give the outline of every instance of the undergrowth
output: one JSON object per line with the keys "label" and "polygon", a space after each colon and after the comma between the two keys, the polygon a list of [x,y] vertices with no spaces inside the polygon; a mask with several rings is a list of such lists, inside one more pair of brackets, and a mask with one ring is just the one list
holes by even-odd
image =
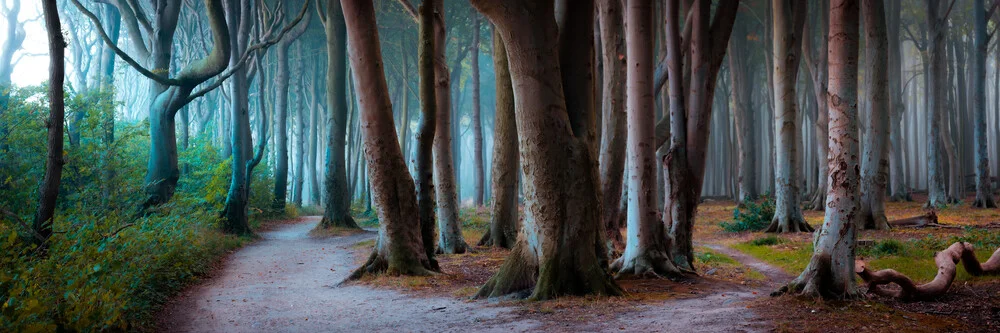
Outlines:
{"label": "undergrowth", "polygon": [[760,202],[747,199],[738,207],[733,210],[733,220],[720,222],[719,226],[723,231],[733,233],[738,232],[757,231],[761,231],[767,228],[771,222],[774,215],[775,205],[773,199],[768,196],[764,196],[758,201]]}

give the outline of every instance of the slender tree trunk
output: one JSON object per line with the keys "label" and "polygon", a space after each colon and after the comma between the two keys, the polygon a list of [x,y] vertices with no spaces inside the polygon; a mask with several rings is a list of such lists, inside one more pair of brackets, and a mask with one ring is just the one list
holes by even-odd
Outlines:
{"label": "slender tree trunk", "polygon": [[518,139],[516,123],[514,94],[512,88],[507,56],[503,41],[497,30],[493,28],[493,48],[494,70],[496,78],[496,102],[494,128],[494,139],[491,178],[491,189],[492,193],[490,229],[478,245],[490,245],[509,249],[514,247],[520,227],[518,216],[518,178],[519,172]]}
{"label": "slender tree trunk", "polygon": [[359,228],[351,216],[350,207],[351,199],[349,195],[345,158],[345,145],[347,130],[348,115],[347,76],[346,60],[347,38],[343,12],[339,4],[335,1],[328,1],[324,24],[327,35],[327,47],[328,59],[327,83],[328,131],[326,151],[324,189],[326,194],[325,203],[325,209],[321,223],[322,227]]}
{"label": "slender tree trunk", "polygon": [[975,51],[973,55],[974,60],[973,81],[973,106],[975,118],[975,159],[976,181],[976,198],[972,206],[978,208],[997,208],[993,197],[989,169],[989,155],[987,145],[986,94],[985,80],[989,38],[987,34],[984,0],[974,0],[973,12],[974,20],[974,33]]}
{"label": "slender tree trunk", "polygon": [[473,13],[473,31],[471,56],[470,63],[471,67],[472,91],[472,104],[471,121],[473,140],[473,154],[472,158],[473,162],[474,181],[473,192],[473,204],[477,207],[483,206],[484,186],[484,181],[483,134],[480,105],[480,74],[479,65],[480,21],[478,13]]}
{"label": "slender tree trunk", "polygon": [[607,233],[609,251],[616,252],[623,250],[626,242],[622,236],[620,223],[622,211],[619,210],[623,184],[626,143],[625,95],[623,81],[625,77],[624,63],[625,47],[623,39],[623,14],[621,0],[598,0],[598,13],[600,20],[600,30],[603,50],[601,50],[603,65],[602,113],[603,117],[599,164],[603,213],[602,220]]}
{"label": "slender tree trunk", "polygon": [[438,60],[435,55],[437,41],[434,35],[434,11],[439,0],[426,0],[420,5],[419,28],[419,45],[418,49],[419,59],[419,89],[421,108],[421,115],[416,134],[416,159],[413,178],[416,184],[416,197],[422,238],[425,254],[433,269],[437,270],[437,264],[434,258],[435,252],[435,210],[433,167],[432,153],[436,128],[437,104],[435,93],[436,82],[435,78],[436,68],[435,64]]}
{"label": "slender tree trunk", "polygon": [[625,250],[622,256],[611,265],[612,270],[617,270],[619,276],[679,276],[683,273],[674,266],[667,253],[669,239],[664,236],[663,224],[657,220],[655,169],[654,125],[655,121],[653,83],[653,2],[641,0],[630,0],[625,3],[626,31],[626,42],[628,50],[627,73],[627,102],[628,146],[629,190],[627,217],[627,240]]}
{"label": "slender tree trunk", "polygon": [[[222,214],[222,229],[225,233],[240,235],[253,234],[248,223],[249,179],[248,165],[252,158],[252,142],[249,111],[249,84],[246,67],[241,67],[229,80],[232,97],[231,109],[232,147],[232,160],[230,185]],[[230,67],[238,64],[241,56],[247,48],[250,34],[250,6],[247,2],[237,6],[228,6],[229,19],[231,44],[234,50],[230,55]]]}
{"label": "slender tree trunk", "polygon": [[371,180],[375,206],[380,223],[379,234],[373,251],[367,262],[351,274],[350,279],[356,279],[369,274],[410,275],[430,275],[431,267],[421,239],[418,212],[413,181],[406,171],[406,166],[393,124],[392,107],[389,100],[387,84],[385,80],[374,9],[372,1],[355,1],[345,0],[341,2],[346,23],[350,48],[350,61],[358,87],[360,106],[361,128],[365,133],[365,156],[371,163],[368,176]]}
{"label": "slender tree trunk", "polygon": [[852,298],[858,295],[854,270],[855,244],[860,206],[857,115],[859,20],[859,0],[832,0],[830,6],[829,41],[829,92],[826,102],[830,111],[829,144],[830,149],[827,204],[826,216],[815,243],[814,253],[806,269],[794,280],[784,287],[782,291],[832,299]]}
{"label": "slender tree trunk", "polygon": [[900,0],[888,0],[889,8],[887,12],[887,23],[889,79],[890,111],[890,171],[890,201],[912,201],[907,184],[905,167],[906,163],[904,156],[905,147],[902,138],[903,129],[902,122],[903,114],[906,107],[903,100],[902,73],[902,61],[900,33]]}
{"label": "slender tree trunk", "polygon": [[863,7],[866,46],[865,50],[865,81],[868,93],[870,111],[864,125],[867,133],[864,138],[861,166],[861,215],[859,227],[865,229],[888,230],[889,226],[885,213],[885,204],[889,172],[889,125],[891,108],[889,92],[888,53],[888,40],[886,28],[886,18],[883,0],[864,0]]}
{"label": "slender tree trunk", "polygon": [[927,16],[927,25],[929,32],[927,49],[928,47],[929,68],[926,79],[927,102],[927,109],[926,120],[929,127],[927,143],[928,199],[926,207],[936,207],[946,205],[948,200],[942,173],[941,166],[941,155],[939,146],[942,141],[940,121],[944,115],[945,89],[944,85],[946,77],[945,72],[945,45],[946,23],[939,17],[940,1],[926,0]]}
{"label": "slender tree trunk", "polygon": [[458,202],[456,185],[455,160],[453,156],[452,127],[450,85],[450,77],[445,58],[445,42],[447,38],[446,33],[444,9],[442,2],[436,2],[434,28],[435,36],[435,50],[436,104],[437,108],[434,144],[434,160],[436,192],[438,212],[438,252],[450,254],[465,253],[467,246],[461,232],[458,214]]}
{"label": "slender tree trunk", "polygon": [[276,69],[274,83],[276,92],[274,105],[276,117],[275,124],[276,168],[275,166],[272,210],[280,214],[284,213],[287,195],[289,167],[288,138],[288,90],[290,77],[288,60],[289,48],[293,42],[301,36],[309,25],[310,15],[307,11],[304,21],[298,24],[294,30],[289,32],[278,42],[275,53]]}
{"label": "slender tree trunk", "polygon": [[306,124],[307,109],[303,107],[303,98],[300,96],[305,93],[305,87],[299,86],[300,97],[296,99],[296,128],[297,132],[295,145],[294,174],[292,190],[292,201],[298,207],[302,207],[303,202],[302,199],[303,187],[305,178],[304,173],[305,162]]}
{"label": "slender tree trunk", "polygon": [[[829,113],[826,101],[828,72],[827,59],[828,55],[827,26],[828,16],[826,11],[829,7],[827,1],[825,0],[820,3],[820,22],[806,22],[804,27],[802,47],[804,60],[812,81],[814,97],[817,101],[817,110],[815,120],[815,149],[817,153],[818,180],[816,189],[806,208],[823,212],[826,202],[829,146],[828,145],[828,133]],[[819,43],[814,47],[812,37],[807,31],[811,26],[819,29]],[[816,57],[812,57],[814,48]]]}
{"label": "slender tree trunk", "polygon": [[46,123],[47,131],[47,154],[45,166],[45,172],[39,190],[38,206],[32,228],[35,238],[35,244],[45,248],[47,239],[52,235],[55,211],[61,180],[63,164],[63,141],[65,110],[64,99],[65,51],[66,43],[63,37],[56,0],[44,0],[42,4],[45,26],[47,33],[49,48],[49,87],[48,91],[49,117]]}
{"label": "slender tree trunk", "polygon": [[319,188],[317,160],[319,152],[318,144],[318,140],[320,128],[320,106],[317,104],[310,104],[306,109],[311,110],[309,138],[309,150],[307,159],[308,165],[306,170],[309,181],[309,204],[319,206],[320,204],[320,193]]}
{"label": "slender tree trunk", "polygon": [[774,129],[777,134],[775,144],[776,154],[775,177],[775,213],[767,232],[787,232],[814,231],[806,222],[800,208],[799,154],[798,149],[800,142],[800,117],[797,102],[796,85],[798,74],[802,26],[807,12],[806,3],[789,0],[772,0],[773,25],[772,29],[774,93],[775,108]]}
{"label": "slender tree trunk", "polygon": [[[568,1],[561,6],[560,19],[564,38],[558,38],[553,3],[528,0],[473,0],[473,5],[493,22],[507,48],[513,90],[516,97],[516,118],[521,159],[524,163],[524,186],[526,213],[521,233],[513,250],[499,270],[479,291],[478,297],[499,296],[532,289],[531,298],[542,300],[568,294],[577,295],[588,294],[619,295],[621,291],[605,271],[604,250],[600,225],[600,202],[597,195],[598,183],[594,160],[585,129],[595,124],[573,123],[586,118],[584,109],[567,108],[566,98],[576,98],[578,104],[593,103],[593,89],[565,92],[560,70],[575,73],[574,79],[592,83],[588,70],[592,70],[592,56],[580,56],[579,63],[561,63],[558,54],[572,51],[576,55],[593,53],[593,3],[589,1]],[[586,88],[586,84],[577,84],[578,88]],[[567,48],[558,50],[558,43]]]}
{"label": "slender tree trunk", "polygon": [[759,194],[756,182],[758,178],[756,164],[758,158],[757,147],[758,135],[756,130],[754,104],[752,97],[754,87],[752,81],[755,77],[754,65],[750,60],[751,52],[747,36],[750,33],[748,29],[752,22],[750,17],[746,14],[738,15],[734,28],[733,36],[730,40],[728,49],[729,55],[729,69],[732,91],[734,108],[733,112],[736,125],[738,177],[738,200],[754,200]]}

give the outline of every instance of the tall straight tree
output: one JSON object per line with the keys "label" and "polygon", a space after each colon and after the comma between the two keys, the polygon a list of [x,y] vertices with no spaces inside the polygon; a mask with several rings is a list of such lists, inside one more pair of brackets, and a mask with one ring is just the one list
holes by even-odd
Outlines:
{"label": "tall straight tree", "polygon": [[888,50],[890,109],[891,107],[890,122],[890,185],[891,201],[913,201],[907,186],[907,173],[912,173],[903,166],[908,161],[904,157],[905,148],[902,139],[902,132],[904,128],[902,125],[903,113],[906,107],[903,98],[902,71],[903,61],[901,49],[903,45],[900,38],[901,26],[900,21],[901,0],[888,0],[887,23]]}
{"label": "tall straight tree", "polygon": [[44,175],[39,190],[38,206],[32,228],[35,238],[35,243],[43,247],[53,232],[52,226],[61,180],[63,164],[63,128],[65,107],[64,102],[65,51],[66,43],[63,37],[56,0],[44,0],[42,6],[49,47],[49,86],[48,91],[49,117],[46,123],[47,131],[47,155]]}
{"label": "tall straight tree", "polygon": [[324,183],[325,199],[325,210],[321,225],[325,227],[336,227],[359,228],[350,214],[350,199],[348,187],[345,158],[345,144],[347,131],[348,99],[346,86],[347,80],[346,58],[347,40],[344,16],[338,1],[330,0],[327,4],[325,14],[319,16],[327,36],[326,42],[328,59],[327,84],[328,129],[325,166],[326,170]]}
{"label": "tall straight tree", "polygon": [[480,22],[479,15],[473,11],[473,32],[471,48],[471,59],[470,59],[472,86],[472,102],[471,123],[473,139],[473,154],[472,158],[473,162],[474,183],[473,190],[473,203],[477,208],[483,205],[485,175],[484,171],[483,146],[483,134],[480,105],[480,72],[479,65],[480,31]]}
{"label": "tall straight tree", "polygon": [[860,228],[867,229],[888,230],[889,226],[885,213],[885,206],[889,168],[889,120],[891,110],[890,105],[888,67],[888,43],[885,10],[883,0],[865,0],[863,6],[863,11],[866,43],[865,52],[865,83],[867,88],[869,112],[863,125],[865,132],[861,166],[861,213]]}
{"label": "tall straight tree", "polygon": [[775,171],[775,213],[767,232],[787,232],[814,231],[806,222],[800,208],[800,169],[798,148],[801,142],[800,125],[801,118],[797,101],[796,87],[800,60],[800,45],[803,38],[802,29],[807,11],[807,2],[791,0],[773,0],[771,8],[773,13],[772,46],[774,89],[774,128],[777,135],[775,143],[776,158]]}
{"label": "tall straight tree", "polygon": [[750,34],[750,27],[753,22],[749,13],[738,14],[734,24],[733,35],[729,42],[728,51],[729,69],[735,126],[737,149],[738,181],[738,200],[754,199],[758,196],[757,177],[757,127],[755,123],[756,114],[754,110],[753,93],[756,64],[752,60],[752,52],[749,40]]}
{"label": "tall straight tree", "polygon": [[418,49],[419,94],[421,106],[421,116],[416,135],[416,160],[413,178],[416,184],[416,196],[422,239],[425,252],[432,268],[437,269],[437,264],[434,258],[435,252],[435,209],[433,174],[433,146],[436,128],[437,102],[435,94],[435,64],[438,60],[435,56],[437,41],[434,36],[434,24],[436,4],[439,0],[424,0],[420,7],[419,22],[419,36],[420,42]]}
{"label": "tall straight tree", "polygon": [[[247,68],[241,66],[230,79],[229,84],[232,99],[230,106],[230,120],[232,155],[230,184],[222,214],[222,228],[225,233],[243,235],[252,233],[248,221],[249,183],[250,178],[248,165],[252,158],[252,141],[249,110],[249,90],[250,82]],[[252,24],[252,10],[249,2],[229,2],[226,7],[230,40],[233,50],[230,57],[230,66],[236,64],[240,61],[239,57],[249,46]]]}
{"label": "tall straight tree", "polygon": [[672,262],[667,254],[669,238],[665,237],[663,224],[657,220],[656,181],[655,168],[656,164],[654,141],[655,105],[653,87],[653,15],[654,7],[651,1],[641,0],[628,0],[625,4],[626,40],[628,56],[627,61],[627,113],[628,135],[627,141],[629,177],[628,183],[627,238],[624,254],[612,266],[612,270],[618,270],[618,276],[681,276],[681,272]]}
{"label": "tall straight tree", "polygon": [[602,222],[606,230],[610,250],[617,251],[624,249],[625,243],[620,230],[622,226],[620,224],[622,211],[619,209],[622,198],[622,188],[625,167],[626,133],[625,93],[624,88],[625,71],[622,56],[626,54],[623,36],[623,16],[621,0],[598,0],[597,5],[600,24],[603,70],[602,80],[603,84],[602,95],[602,130],[599,162],[603,213]]}
{"label": "tall straight tree", "polygon": [[275,52],[276,70],[274,82],[276,92],[275,97],[275,138],[276,154],[272,210],[280,213],[284,212],[287,196],[289,165],[289,159],[288,128],[287,124],[288,116],[288,94],[290,75],[288,58],[290,46],[305,32],[309,25],[311,16],[308,11],[301,24],[287,34],[277,43]]}
{"label": "tall straight tree", "polygon": [[380,222],[379,234],[373,251],[367,262],[356,270],[349,278],[356,279],[368,274],[413,275],[431,275],[431,267],[422,244],[414,183],[408,174],[393,122],[392,107],[385,78],[376,20],[372,1],[341,0],[348,35],[350,62],[356,80],[361,122],[360,128],[364,131],[364,153],[369,165],[368,177],[371,181],[375,209]]}
{"label": "tall straight tree", "polygon": [[[818,166],[818,180],[816,189],[807,205],[808,209],[821,211],[825,209],[827,187],[828,161],[828,134],[829,112],[826,102],[828,70],[827,62],[828,51],[828,0],[822,0],[818,12],[819,22],[806,22],[803,27],[802,40],[802,49],[803,60],[809,73],[812,83],[814,97],[817,102],[817,108],[814,121],[816,151]],[[809,32],[811,28],[818,30],[819,42],[814,45],[813,38]]]}
{"label": "tall straight tree", "polygon": [[854,266],[857,227],[860,210],[860,181],[857,120],[858,108],[857,92],[858,88],[859,0],[830,0],[829,43],[829,69],[828,94],[826,100],[830,112],[829,141],[830,153],[827,198],[824,222],[816,237],[814,252],[808,266],[798,277],[782,288],[780,292],[799,293],[833,299],[851,298],[857,295]]}
{"label": "tall straight tree", "polygon": [[973,54],[974,70],[972,71],[973,97],[972,103],[975,121],[974,129],[975,135],[975,145],[976,199],[971,206],[979,208],[997,208],[992,194],[989,170],[989,157],[987,145],[986,100],[986,88],[985,84],[986,66],[986,59],[988,52],[989,41],[993,34],[987,34],[986,11],[983,0],[974,0],[973,12],[974,20],[974,50]]}
{"label": "tall straight tree", "polygon": [[435,190],[437,201],[438,235],[438,252],[452,254],[466,252],[467,246],[461,233],[458,212],[458,202],[453,152],[451,96],[450,92],[451,80],[445,56],[445,43],[447,39],[443,1],[436,2],[434,27],[435,43],[435,49],[436,107],[436,125],[434,143]]}
{"label": "tall straight tree", "polygon": [[942,142],[941,125],[944,109],[947,104],[945,100],[947,89],[944,85],[947,83],[945,70],[946,48],[945,38],[947,31],[946,15],[942,15],[941,8],[945,2],[936,0],[925,0],[926,8],[926,21],[928,32],[928,48],[929,67],[926,90],[928,92],[926,100],[927,110],[926,120],[929,128],[927,139],[927,158],[928,196],[927,207],[934,207],[945,205],[949,202],[948,194],[945,192],[944,171],[941,167],[942,163],[940,148]]}
{"label": "tall straight tree", "polygon": [[[667,53],[672,141],[670,151],[664,159],[664,173],[668,175],[665,186],[666,199],[662,221],[669,227],[669,234],[673,241],[670,246],[670,255],[678,269],[693,270],[693,226],[704,178],[706,153],[710,129],[708,125],[711,118],[716,79],[725,54],[739,4],[739,0],[723,0],[717,6],[713,21],[711,0],[696,0],[692,3],[690,19],[685,25],[690,25],[690,42],[686,42],[686,52],[681,47],[681,37],[679,25],[679,0],[669,0],[666,6],[667,38]],[[683,59],[686,53],[687,61]]]}
{"label": "tall straight tree", "polygon": [[491,187],[492,195],[490,228],[478,245],[489,245],[510,249],[515,245],[519,228],[518,213],[518,177],[519,173],[518,140],[516,123],[514,94],[512,89],[506,49],[503,41],[497,30],[493,28],[493,50],[494,70],[496,78],[496,102],[494,128],[494,146],[491,175]]}
{"label": "tall straight tree", "polygon": [[[568,108],[567,99],[576,99],[575,104],[582,106],[593,102],[592,56],[580,56],[579,63],[561,63],[559,54],[587,55],[593,51],[593,1],[566,1],[561,4],[560,19],[561,29],[557,28],[553,1],[519,0],[473,0],[472,4],[492,22],[506,45],[515,100],[516,118],[524,182],[526,212],[521,233],[513,250],[499,270],[478,292],[477,297],[499,296],[530,290],[532,299],[548,299],[567,294],[589,294],[618,295],[622,292],[607,273],[600,224],[600,202],[597,195],[598,183],[591,146],[586,136],[595,124],[586,122],[585,108]],[[565,79],[578,80],[574,90],[564,83]],[[564,31],[561,39],[557,30]]]}

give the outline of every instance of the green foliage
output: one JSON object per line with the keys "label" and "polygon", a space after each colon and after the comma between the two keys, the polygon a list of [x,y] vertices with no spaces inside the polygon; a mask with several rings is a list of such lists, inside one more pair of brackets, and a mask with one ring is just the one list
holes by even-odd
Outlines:
{"label": "green foliage", "polygon": [[754,239],[749,243],[754,246],[772,246],[780,244],[784,242],[784,240],[774,235],[771,235],[763,237]]}
{"label": "green foliage", "polygon": [[907,246],[895,239],[886,239],[882,240],[876,241],[867,246],[859,246],[857,250],[857,255],[864,258],[889,256],[905,254]]}
{"label": "green foliage", "polygon": [[762,196],[761,200],[757,202],[750,200],[746,200],[741,204],[742,208],[737,206],[733,213],[734,221],[723,221],[718,225],[726,232],[735,232],[758,231],[766,229],[773,219],[775,206],[772,198],[768,196]]}
{"label": "green foliage", "polygon": [[[218,218],[229,186],[230,164],[208,138],[195,136],[187,148],[179,147],[180,182],[172,202],[151,209],[144,217],[135,213],[145,198],[143,186],[149,147],[148,123],[116,120],[113,93],[97,92],[67,96],[67,128],[79,133],[79,140],[72,140],[68,130],[63,154],[65,162],[53,228],[55,232],[45,253],[40,253],[31,242],[32,235],[27,226],[37,204],[38,180],[42,178],[47,150],[45,121],[48,111],[44,87],[12,89],[9,108],[0,113],[0,122],[6,131],[0,133],[0,210],[0,273],[0,332],[39,331],[125,331],[138,329],[150,322],[152,313],[171,295],[204,273],[221,254],[243,243],[243,239],[224,235],[218,231]],[[270,205],[273,182],[268,166],[263,163],[255,169],[250,198],[252,225],[257,225],[264,216],[262,208]],[[113,142],[105,139],[111,129],[115,132]]]}

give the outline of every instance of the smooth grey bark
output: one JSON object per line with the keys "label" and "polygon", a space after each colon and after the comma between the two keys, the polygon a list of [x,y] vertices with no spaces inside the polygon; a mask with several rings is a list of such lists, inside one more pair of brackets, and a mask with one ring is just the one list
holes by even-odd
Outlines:
{"label": "smooth grey bark", "polygon": [[926,119],[929,129],[926,146],[927,156],[926,160],[927,166],[928,200],[925,206],[930,208],[943,206],[949,203],[948,195],[945,191],[944,175],[941,169],[941,153],[939,148],[942,141],[941,126],[941,120],[944,114],[945,100],[945,62],[946,52],[945,37],[947,29],[947,23],[940,13],[941,2],[934,0],[926,0],[926,21],[928,32],[927,58],[929,67],[926,78],[926,89],[927,93],[926,104],[927,108]]}
{"label": "smooth grey bark", "polygon": [[494,28],[493,37],[493,48],[494,70],[496,78],[496,102],[494,128],[494,142],[491,177],[491,190],[492,194],[490,228],[478,245],[490,245],[509,249],[514,247],[520,227],[518,209],[518,178],[519,172],[518,139],[516,123],[514,94],[512,89],[507,54],[503,41],[498,31]]}
{"label": "smooth grey bark", "polygon": [[[249,109],[249,83],[247,69],[241,68],[236,70],[234,75],[230,78],[229,83],[232,100],[230,107],[230,118],[232,154],[230,184],[222,214],[222,230],[228,234],[245,235],[252,234],[248,220],[249,184],[250,175],[248,165],[252,158],[252,142]],[[233,48],[230,58],[230,66],[238,64],[240,56],[248,47],[250,35],[251,17],[251,9],[250,4],[245,2],[240,4],[230,1],[226,6],[230,36],[230,42]]]}
{"label": "smooth grey bark", "polygon": [[863,9],[865,33],[865,85],[867,89],[869,105],[869,113],[862,127],[867,130],[864,139],[861,163],[861,213],[859,229],[887,230],[890,228],[885,213],[885,204],[889,173],[889,125],[891,108],[889,92],[888,53],[888,42],[885,9],[882,0],[864,0]]}
{"label": "smooth grey bark", "polygon": [[855,298],[858,294],[854,269],[855,252],[861,193],[859,187],[860,180],[857,121],[858,88],[859,0],[832,0],[830,5],[829,42],[829,91],[826,101],[830,111],[829,136],[830,154],[826,210],[824,222],[815,239],[814,253],[806,269],[795,279],[778,291],[834,299]]}
{"label": "smooth grey bark", "polygon": [[974,22],[974,51],[973,56],[974,68],[972,72],[973,96],[972,104],[974,112],[975,123],[974,127],[975,137],[975,148],[976,198],[972,206],[978,208],[996,208],[997,206],[992,193],[989,169],[989,155],[987,145],[986,94],[985,80],[986,72],[986,60],[990,35],[987,34],[984,0],[974,0],[973,10]]}
{"label": "smooth grey bark", "polygon": [[347,37],[343,12],[337,1],[328,1],[326,14],[319,17],[325,28],[327,37],[326,42],[328,58],[327,86],[328,130],[325,166],[326,171],[324,183],[325,199],[325,209],[321,223],[323,227],[359,228],[350,213],[350,198],[346,171],[345,150],[348,117],[347,74],[346,61]]}
{"label": "smooth grey bark", "polygon": [[[304,173],[305,162],[306,124],[306,114],[308,109],[303,107],[303,95],[306,89],[302,83],[298,87],[300,97],[296,99],[295,116],[296,120],[296,124],[295,128],[297,133],[293,133],[296,141],[294,147],[294,168],[291,198],[293,203],[298,207],[302,207],[303,202],[302,197],[305,180]],[[304,80],[300,78],[300,83]]]}
{"label": "smooth grey bark", "polygon": [[437,269],[437,264],[434,258],[435,252],[435,204],[434,189],[433,150],[436,127],[437,108],[436,87],[436,63],[438,59],[435,53],[437,49],[434,26],[436,3],[442,0],[426,0],[420,5],[419,24],[418,68],[419,82],[419,92],[421,115],[416,134],[416,148],[413,178],[416,186],[416,196],[421,234],[425,253],[432,268]]}
{"label": "smooth grey bark", "polygon": [[759,194],[757,184],[758,175],[756,170],[758,154],[757,149],[758,135],[756,129],[754,103],[752,99],[754,85],[753,80],[756,74],[754,70],[756,67],[751,58],[752,51],[746,37],[752,22],[748,14],[738,14],[734,24],[733,37],[729,42],[728,51],[729,71],[732,88],[733,112],[735,122],[737,150],[738,180],[738,200],[754,200]]}
{"label": "smooth grey bark", "polygon": [[907,180],[907,174],[913,172],[906,170],[905,146],[902,137],[903,130],[902,121],[906,106],[903,99],[902,74],[903,60],[901,50],[902,46],[900,36],[900,21],[901,0],[889,0],[887,12],[887,31],[889,59],[888,63],[889,67],[890,121],[890,201],[912,201]]}
{"label": "smooth grey bark", "polygon": [[275,144],[276,156],[274,178],[274,185],[272,209],[279,214],[285,211],[287,195],[289,166],[288,137],[288,107],[290,72],[288,59],[290,46],[304,33],[310,22],[311,15],[307,12],[301,23],[288,33],[277,43],[275,53],[276,70],[274,79],[275,99],[274,105],[275,111]]}
{"label": "smooth grey bark", "polygon": [[308,149],[306,162],[308,163],[306,170],[306,174],[309,182],[309,203],[313,205],[320,205],[320,189],[317,167],[317,160],[319,152],[318,144],[318,140],[320,128],[320,106],[317,104],[312,104],[307,107],[310,112],[310,124]]}
{"label": "smooth grey bark", "polygon": [[52,234],[56,204],[60,187],[63,164],[63,124],[65,119],[64,90],[63,86],[65,73],[65,51],[66,43],[63,37],[57,7],[56,0],[44,0],[42,6],[49,47],[49,84],[48,93],[49,117],[46,122],[47,132],[47,150],[44,175],[40,185],[38,205],[32,227],[35,238],[34,243],[45,249],[47,241]]}
{"label": "smooth grey bark", "polygon": [[474,180],[473,189],[473,205],[480,208],[483,204],[484,188],[484,182],[483,134],[480,105],[480,79],[479,60],[480,28],[480,20],[477,13],[472,13],[474,23],[473,28],[472,47],[470,63],[471,68],[472,102],[471,123],[473,139],[473,157],[472,155]]}
{"label": "smooth grey bark", "polygon": [[[829,112],[826,102],[828,71],[827,61],[828,53],[828,14],[826,9],[829,8],[827,1],[823,0],[820,4],[819,22],[806,22],[803,28],[803,36],[802,49],[803,59],[809,72],[812,83],[814,97],[817,101],[817,109],[814,121],[815,149],[817,153],[818,175],[816,191],[812,195],[806,208],[819,211],[825,210],[827,183],[829,146],[828,145],[828,134]],[[808,30],[814,27],[819,31],[819,44],[814,46],[813,39]],[[815,58],[813,54],[815,48]]]}
{"label": "smooth grey bark", "polygon": [[624,82],[625,76],[624,59],[618,57],[626,53],[623,35],[623,13],[621,0],[597,0],[602,45],[601,55],[603,63],[602,117],[602,129],[599,162],[603,213],[602,220],[607,233],[609,251],[616,252],[623,250],[625,246],[625,241],[621,233],[621,222],[622,211],[620,207],[625,166],[626,139],[625,98]]}
{"label": "smooth grey bark", "polygon": [[453,156],[452,117],[450,87],[451,80],[445,57],[445,42],[447,38],[444,17],[444,8],[442,2],[437,2],[434,16],[435,50],[436,104],[437,108],[434,147],[435,188],[437,203],[438,233],[438,252],[450,254],[465,253],[467,246],[461,232],[458,214],[458,202],[456,185],[455,160]]}

